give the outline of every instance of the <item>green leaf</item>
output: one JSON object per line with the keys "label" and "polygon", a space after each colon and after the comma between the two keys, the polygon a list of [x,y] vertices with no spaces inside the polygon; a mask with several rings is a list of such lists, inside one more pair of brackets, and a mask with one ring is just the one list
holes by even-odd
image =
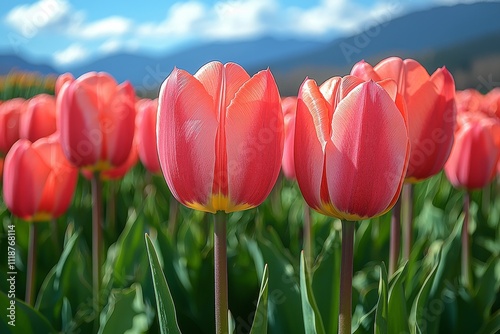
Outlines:
{"label": "green leaf", "polygon": [[375,334],[381,334],[388,333],[388,292],[387,286],[388,284],[387,271],[384,263],[382,262],[380,269],[380,274],[379,287],[378,291],[379,293],[379,297],[376,309],[374,331],[375,329]]}
{"label": "green leaf", "polygon": [[251,330],[250,334],[267,334],[267,314],[269,277],[267,264],[265,265],[261,284],[257,306],[253,321]]}
{"label": "green leaf", "polygon": [[325,332],[322,320],[313,293],[310,279],[311,275],[309,271],[305,262],[304,254],[305,253],[301,252],[300,261],[300,289],[301,293],[302,309],[305,331],[306,334],[324,334]]}
{"label": "green leaf", "polygon": [[161,332],[163,334],[170,334],[181,333],[177,323],[177,318],[174,304],[166,279],[163,273],[154,247],[147,233],[145,236],[148,255],[152,274],[157,306],[158,316]]}
{"label": "green leaf", "polygon": [[478,309],[486,320],[490,314],[490,310],[495,300],[495,295],[492,291],[498,291],[500,284],[500,271],[496,268],[500,268],[500,256],[497,255],[491,258],[488,262],[486,268],[479,281],[476,289],[474,298]]}
{"label": "green leaf", "polygon": [[144,304],[141,286],[135,283],[130,288],[122,289],[114,289],[110,294],[107,306],[102,310],[100,318],[100,326],[98,334],[131,333],[143,333],[147,331],[153,318],[152,310]]}
{"label": "green leaf", "polygon": [[[43,282],[36,301],[35,308],[47,317],[51,324],[63,324],[62,317],[64,315],[66,324],[69,316],[67,312],[68,308],[63,312],[64,297],[73,309],[78,307],[81,313],[88,317],[96,317],[91,304],[92,299],[91,282],[89,268],[86,266],[89,256],[79,244],[80,238],[80,233],[76,232],[70,236],[65,244],[63,252],[57,263],[51,270]],[[77,319],[78,323],[89,320]]]}
{"label": "green leaf", "polygon": [[[24,334],[27,333],[39,334],[56,333],[56,330],[53,329],[50,324],[44,316],[27,304],[20,300],[16,299],[12,299],[2,291],[0,291],[0,308],[3,312],[2,317],[2,321],[0,321],[0,333]],[[15,310],[8,310],[13,307]]]}
{"label": "green leaf", "polygon": [[388,318],[388,333],[409,333],[408,316],[404,286],[408,270],[407,269],[407,262],[397,270],[389,283],[388,306],[388,314],[391,314]]}
{"label": "green leaf", "polygon": [[426,307],[431,289],[437,270],[439,263],[439,257],[436,261],[435,265],[425,280],[415,300],[411,310],[409,319],[410,325],[410,333],[414,334],[417,333],[427,333],[428,320]]}
{"label": "green leaf", "polygon": [[481,328],[478,332],[477,334],[487,334],[496,333],[500,332],[500,310],[493,314],[488,321]]}

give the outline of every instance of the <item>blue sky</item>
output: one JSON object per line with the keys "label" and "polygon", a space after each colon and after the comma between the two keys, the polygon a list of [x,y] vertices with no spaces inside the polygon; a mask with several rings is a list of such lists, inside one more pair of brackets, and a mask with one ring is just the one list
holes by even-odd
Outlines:
{"label": "blue sky", "polygon": [[0,6],[0,53],[16,53],[31,61],[46,62],[59,68],[80,63],[115,52],[126,51],[158,55],[197,43],[217,40],[246,39],[267,35],[284,38],[303,38],[326,41],[344,35],[355,33],[376,24],[396,17],[413,10],[432,6],[476,1],[444,0],[292,0],[209,0],[167,1],[163,0],[121,1],[90,0],[84,1],[52,0],[32,1],[1,1]]}

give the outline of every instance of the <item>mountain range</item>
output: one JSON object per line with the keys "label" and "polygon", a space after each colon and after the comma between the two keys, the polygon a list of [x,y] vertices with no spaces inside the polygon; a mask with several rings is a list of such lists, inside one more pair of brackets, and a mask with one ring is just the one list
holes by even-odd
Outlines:
{"label": "mountain range", "polygon": [[[388,56],[410,57],[418,60],[431,71],[444,65],[454,74],[459,90],[473,85],[486,90],[500,80],[500,2],[480,2],[480,3],[445,6],[415,12],[399,17],[391,17],[389,12],[385,21],[367,24],[367,29],[357,34],[323,43],[314,41],[265,37],[245,41],[208,43],[156,58],[140,54],[122,53],[107,56],[82,65],[64,68],[62,72],[70,72],[77,76],[90,71],[105,71],[111,74],[119,81],[131,80],[140,95],[154,95],[163,80],[175,66],[193,73],[201,66],[210,60],[234,61],[242,65],[251,73],[269,67],[275,76],[283,96],[295,94],[303,79],[308,76],[320,82],[334,75],[345,75],[356,61],[363,59],[373,64]],[[33,64],[15,54],[0,55],[0,74],[5,74],[14,69],[59,74],[57,70],[46,64]]]}

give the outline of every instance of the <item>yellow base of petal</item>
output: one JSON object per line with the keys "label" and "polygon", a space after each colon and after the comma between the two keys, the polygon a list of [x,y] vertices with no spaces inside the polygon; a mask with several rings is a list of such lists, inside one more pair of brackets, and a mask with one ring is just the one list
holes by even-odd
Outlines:
{"label": "yellow base of petal", "polygon": [[53,217],[51,213],[47,212],[41,212],[37,213],[28,220],[31,222],[47,222],[51,220],[52,220]]}
{"label": "yellow base of petal", "polygon": [[222,194],[218,194],[216,195],[212,194],[207,202],[203,204],[201,203],[193,202],[183,203],[188,207],[197,210],[206,212],[215,213],[218,211],[224,211],[227,213],[246,210],[255,207],[255,206],[247,203],[239,204],[234,203],[226,196]]}

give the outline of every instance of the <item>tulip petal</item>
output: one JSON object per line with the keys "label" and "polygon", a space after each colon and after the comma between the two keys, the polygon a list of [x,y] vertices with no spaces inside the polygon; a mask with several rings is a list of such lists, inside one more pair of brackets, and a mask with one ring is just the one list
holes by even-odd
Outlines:
{"label": "tulip petal", "polygon": [[213,109],[214,103],[212,98],[206,91],[202,84],[186,71],[175,69],[161,86],[157,119],[157,133],[158,153],[161,167],[167,183],[174,196],[182,203],[191,207],[204,206],[210,199],[214,177],[214,170],[216,155],[216,145],[215,141],[218,125],[216,115]]}
{"label": "tulip petal", "polygon": [[[274,185],[280,170],[284,143],[283,126],[283,118],[279,93],[273,77],[269,69],[258,73],[245,83],[237,93],[227,109],[226,130],[228,189],[230,201],[237,205],[246,204],[250,207],[257,206],[267,197]],[[231,212],[237,209],[229,207],[226,211]]]}
{"label": "tulip petal", "polygon": [[322,198],[322,189],[327,187],[323,178],[325,155],[325,151],[331,125],[329,117],[329,112],[330,106],[313,80],[306,79],[300,88],[298,95],[295,132],[294,153],[295,168],[297,180],[302,194],[308,205],[314,209],[320,211],[324,202],[328,202],[328,198]]}
{"label": "tulip petal", "polygon": [[352,90],[350,94],[340,102],[333,118],[334,130],[331,138],[334,149],[327,151],[326,168],[329,179],[328,187],[332,203],[335,203],[337,211],[341,212],[343,217],[350,219],[354,215],[360,218],[376,216],[387,211],[394,201],[395,196],[399,193],[401,187],[406,166],[405,154],[409,149],[407,129],[404,119],[394,102],[382,87],[373,82],[366,82]]}
{"label": "tulip petal", "polygon": [[426,69],[418,62],[412,59],[405,59],[404,62],[406,69],[406,73],[404,93],[405,98],[408,102],[408,98],[415,94],[416,91],[424,84],[428,81],[430,77]]}
{"label": "tulip petal", "polygon": [[360,61],[354,65],[350,73],[352,75],[360,78],[365,81],[373,80],[374,81],[380,81],[381,79],[379,75],[374,69],[371,65],[363,60]]}
{"label": "tulip petal", "polygon": [[380,78],[379,80],[374,80],[377,81],[387,79],[391,79],[395,81],[399,93],[404,95],[405,85],[405,63],[401,58],[397,57],[390,57],[383,60],[375,66],[374,70],[377,72]]}

